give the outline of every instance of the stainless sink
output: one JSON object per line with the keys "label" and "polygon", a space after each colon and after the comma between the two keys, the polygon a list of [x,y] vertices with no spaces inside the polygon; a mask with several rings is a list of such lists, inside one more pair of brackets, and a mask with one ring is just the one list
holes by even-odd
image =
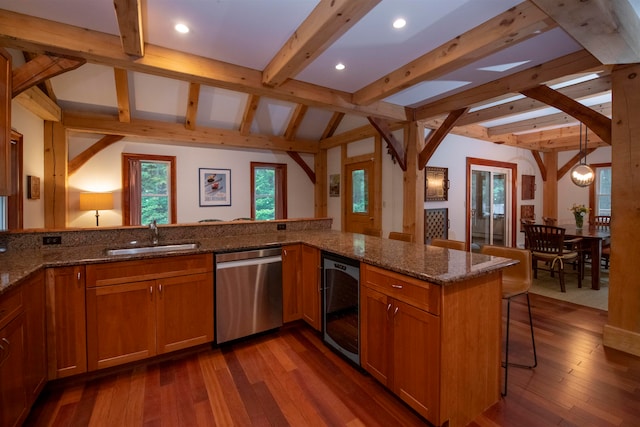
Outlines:
{"label": "stainless sink", "polygon": [[183,243],[181,244],[172,244],[148,246],[136,247],[113,249],[109,249],[105,252],[108,256],[123,255],[130,255],[152,253],[158,253],[176,251],[190,250],[198,248],[199,244],[197,243]]}

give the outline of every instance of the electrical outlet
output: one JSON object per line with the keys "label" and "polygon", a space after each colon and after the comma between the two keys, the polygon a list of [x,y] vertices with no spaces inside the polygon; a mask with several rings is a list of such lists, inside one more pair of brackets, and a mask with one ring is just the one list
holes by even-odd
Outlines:
{"label": "electrical outlet", "polygon": [[282,223],[278,223],[280,224],[277,224],[277,230],[286,230],[286,224]]}
{"label": "electrical outlet", "polygon": [[61,243],[61,236],[44,236],[43,239],[43,245],[60,245]]}

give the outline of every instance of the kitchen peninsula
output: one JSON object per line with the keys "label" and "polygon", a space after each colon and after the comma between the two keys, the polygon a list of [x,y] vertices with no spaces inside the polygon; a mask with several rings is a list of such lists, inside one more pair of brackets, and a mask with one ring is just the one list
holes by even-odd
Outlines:
{"label": "kitchen peninsula", "polygon": [[[511,260],[330,230],[330,220],[291,220],[280,222],[286,224],[287,231],[277,231],[276,222],[165,227],[160,228],[161,243],[172,242],[198,241],[198,248],[176,253],[106,256],[106,249],[122,245],[122,233],[126,231],[128,240],[146,241],[149,231],[140,227],[124,230],[78,231],[61,231],[63,244],[56,248],[42,247],[36,250],[27,241],[42,240],[42,233],[9,236],[8,251],[0,255],[0,270],[2,277],[0,288],[0,301],[10,298],[34,277],[41,277],[42,269],[97,265],[108,262],[153,259],[191,255],[207,256],[216,252],[298,244],[321,251],[326,251],[360,261],[363,280],[361,284],[361,308],[363,320],[361,328],[363,363],[364,368],[433,424],[464,425],[499,399],[500,375],[500,340],[501,322],[500,269],[512,264]],[[394,312],[409,313],[400,320],[386,321],[388,315],[385,310],[392,305],[398,308]],[[383,301],[384,310],[380,311],[373,301]]]}

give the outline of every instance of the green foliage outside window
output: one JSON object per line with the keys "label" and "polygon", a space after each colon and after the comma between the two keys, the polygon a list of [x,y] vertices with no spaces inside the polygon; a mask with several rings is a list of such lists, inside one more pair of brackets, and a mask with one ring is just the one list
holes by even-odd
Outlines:
{"label": "green foliage outside window", "polygon": [[166,224],[170,223],[169,212],[169,179],[170,167],[169,163],[163,162],[150,162],[143,161],[141,164],[141,224],[145,225],[150,223],[155,219],[158,224]]}
{"label": "green foliage outside window", "polygon": [[352,171],[352,213],[368,213],[368,177],[364,170],[361,169]]}
{"label": "green foliage outside window", "polygon": [[255,182],[254,184],[255,192],[254,196],[255,204],[255,220],[271,220],[275,219],[275,210],[276,206],[275,195],[275,169],[271,168],[256,168],[254,175]]}

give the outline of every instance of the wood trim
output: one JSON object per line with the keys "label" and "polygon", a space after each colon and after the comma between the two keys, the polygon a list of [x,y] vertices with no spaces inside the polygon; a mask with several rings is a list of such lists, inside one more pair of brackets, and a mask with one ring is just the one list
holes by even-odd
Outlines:
{"label": "wood trim", "polygon": [[18,95],[15,100],[26,109],[45,121],[58,122],[62,121],[62,109],[38,87],[31,87]]}
{"label": "wood trim", "polygon": [[11,154],[9,167],[11,176],[10,183],[12,190],[7,199],[7,228],[10,230],[19,230],[23,229],[24,213],[23,204],[24,206],[24,188],[23,169],[23,148],[24,146],[23,135],[14,130],[11,130],[10,152]]}
{"label": "wood trim", "polygon": [[305,172],[310,179],[313,184],[317,183],[316,182],[316,176],[314,172],[309,166],[302,158],[299,153],[290,151],[286,152]]}
{"label": "wood trim", "polygon": [[42,54],[29,61],[18,68],[13,70],[12,75],[13,77],[12,98],[18,95],[31,87],[35,86],[44,81],[56,76],[77,68],[86,63],[86,59],[65,58],[46,54]]}
{"label": "wood trim", "polygon": [[171,172],[170,177],[170,208],[171,224],[177,223],[177,198],[176,177],[177,173],[175,156],[167,156],[143,154],[122,153],[122,197],[123,225],[145,225],[140,223],[140,214],[142,213],[138,211],[141,203],[140,161],[161,161],[170,163]]}
{"label": "wood trim", "polygon": [[119,121],[125,123],[129,123],[131,119],[130,107],[129,90],[128,71],[118,68],[114,68],[114,76],[116,88],[116,94],[118,106],[118,113]]}
{"label": "wood trim", "polygon": [[250,201],[251,217],[255,219],[255,168],[270,168],[274,169],[275,173],[275,219],[287,219],[287,164],[280,163],[250,162]]}
{"label": "wood trim", "polygon": [[379,136],[384,139],[389,149],[393,154],[394,159],[396,160],[403,171],[407,171],[407,155],[404,144],[396,139],[392,132],[392,126],[388,121],[373,117],[368,117],[368,119],[371,124],[377,131]]}
{"label": "wood trim", "polygon": [[546,167],[543,160],[542,159],[539,152],[537,151],[532,150],[531,153],[534,158],[535,161],[541,174],[542,180],[546,182],[547,176],[547,172]]}
{"label": "wood trim", "polygon": [[611,162],[608,163],[595,163],[589,164],[594,170],[596,174],[596,179],[589,187],[589,206],[591,209],[589,213],[589,223],[593,223],[595,212],[595,207],[596,189],[595,184],[597,180],[598,168],[611,168]]}
{"label": "wood trim", "polygon": [[114,0],[114,7],[119,27],[123,51],[128,55],[140,58],[144,55],[144,40],[141,7],[141,0]]}
{"label": "wood trim", "polygon": [[424,169],[427,163],[433,155],[441,143],[455,125],[458,119],[468,111],[468,106],[451,112],[439,127],[434,131],[429,134],[425,141],[425,145],[419,155],[418,163],[417,165],[420,170]]}
{"label": "wood trim", "polygon": [[327,150],[320,150],[314,157],[314,167],[316,178],[314,189],[315,190],[314,194],[315,206],[314,210],[316,218],[323,218],[327,216],[328,183],[327,185],[328,178],[327,173]]}
{"label": "wood trim", "polygon": [[471,169],[473,165],[487,166],[507,169],[511,169],[511,213],[511,246],[516,247],[517,240],[516,236],[519,229],[517,226],[517,217],[518,213],[517,209],[518,191],[517,181],[518,173],[518,168],[516,163],[504,162],[478,158],[466,157],[466,214],[465,235],[466,249],[470,250],[471,241],[470,240],[470,231],[469,226],[471,219]]}
{"label": "wood trim", "polygon": [[44,210],[45,222],[44,227],[47,229],[66,229],[67,209],[68,200],[67,195],[68,165],[68,148],[66,131],[60,122],[45,121],[44,126],[44,192],[43,196],[44,200]]}

